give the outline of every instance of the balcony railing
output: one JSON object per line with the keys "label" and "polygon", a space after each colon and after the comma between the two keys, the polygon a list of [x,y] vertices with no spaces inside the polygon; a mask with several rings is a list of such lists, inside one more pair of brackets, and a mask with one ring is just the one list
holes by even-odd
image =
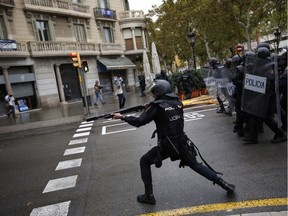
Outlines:
{"label": "balcony railing", "polygon": [[34,42],[16,42],[17,46],[17,50],[0,51],[0,57],[30,57],[28,56],[35,57],[44,57],[51,56],[49,57],[58,56],[69,56],[69,53],[73,51],[79,51],[81,55],[89,55],[93,56],[100,55],[114,55],[123,54],[123,47],[119,44],[111,43],[103,44],[83,42],[54,42],[48,41],[44,42],[40,41]]}
{"label": "balcony railing", "polygon": [[14,7],[15,5],[15,4],[14,0],[0,0],[0,5]]}
{"label": "balcony railing", "polygon": [[69,52],[77,50],[81,52],[81,55],[100,55],[99,44],[82,42],[28,42],[29,46],[29,50],[31,54],[31,56],[35,57],[56,56],[62,56],[69,55]]}
{"label": "balcony railing", "polygon": [[107,8],[94,8],[95,21],[96,20],[107,20],[116,21],[117,17],[116,16],[116,11],[111,10]]}
{"label": "balcony railing", "polygon": [[[89,13],[89,8],[91,7],[82,4],[76,3],[72,3],[72,1],[70,0],[23,0],[24,7],[25,9],[36,10],[36,9],[39,10],[39,7],[43,7],[40,9],[45,9],[46,7],[47,12],[50,12],[60,14],[68,14],[72,11],[85,14],[87,15],[88,13],[90,18],[91,16]],[[72,15],[76,15],[78,14],[74,14]]]}
{"label": "balcony railing", "polygon": [[27,44],[26,42],[17,42],[16,45],[17,46],[17,50],[1,50],[0,53],[0,57],[28,57],[30,55]]}
{"label": "balcony railing", "polygon": [[146,18],[144,16],[144,12],[140,10],[130,10],[132,11],[127,11],[119,12],[119,20],[126,19],[142,19]]}

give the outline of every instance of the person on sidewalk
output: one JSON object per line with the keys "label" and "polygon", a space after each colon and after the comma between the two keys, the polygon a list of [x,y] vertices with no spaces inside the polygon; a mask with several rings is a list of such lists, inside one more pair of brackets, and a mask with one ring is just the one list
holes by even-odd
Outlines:
{"label": "person on sidewalk", "polygon": [[123,84],[123,80],[121,76],[122,75],[118,75],[114,77],[114,83],[116,87],[116,88],[115,92],[118,97],[119,103],[119,108],[121,109],[125,106],[126,98],[125,98],[122,86]]}
{"label": "person on sidewalk", "polygon": [[5,97],[5,99],[8,103],[9,107],[8,108],[9,110],[7,114],[8,118],[10,118],[11,113],[13,117],[13,118],[17,118],[15,114],[15,99],[11,93],[8,93]]}
{"label": "person on sidewalk", "polygon": [[112,114],[114,119],[120,119],[135,127],[140,127],[154,121],[156,125],[156,129],[152,136],[153,138],[157,132],[158,144],[140,158],[141,177],[145,188],[145,193],[137,197],[137,202],[153,205],[157,203],[153,194],[153,190],[151,170],[151,165],[155,164],[156,168],[160,168],[163,160],[170,158],[171,161],[180,160],[179,167],[189,166],[192,169],[207,179],[220,186],[229,193],[233,193],[235,189],[234,185],[228,183],[218,176],[216,172],[209,166],[205,162],[206,166],[201,163],[198,163],[196,158],[197,154],[194,144],[191,145],[192,141],[188,138],[184,132],[184,126],[183,105],[179,99],[178,96],[173,93],[170,83],[165,80],[155,80],[155,84],[150,87],[147,91],[151,90],[151,92],[155,100],[150,103],[145,110],[139,117],[131,116],[125,116],[119,113]]}
{"label": "person on sidewalk", "polygon": [[140,93],[141,91],[140,97],[146,96],[145,95],[145,89],[146,85],[145,76],[142,72],[138,77],[139,81]]}
{"label": "person on sidewalk", "polygon": [[106,104],[105,103],[102,96],[101,89],[104,88],[100,85],[98,80],[96,80],[95,83],[94,88],[95,98],[94,105],[97,106],[97,101],[100,100],[102,104]]}

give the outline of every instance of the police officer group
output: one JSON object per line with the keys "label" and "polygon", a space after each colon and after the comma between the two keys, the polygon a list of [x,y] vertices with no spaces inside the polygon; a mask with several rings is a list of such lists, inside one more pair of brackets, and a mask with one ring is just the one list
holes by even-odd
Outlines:
{"label": "police officer group", "polygon": [[[287,130],[287,51],[280,55],[276,56],[278,66],[275,68],[274,57],[271,53],[269,43],[260,43],[257,47],[255,51],[247,51],[241,56],[238,54],[227,60],[224,66],[229,69],[231,81],[235,86],[232,97],[224,95],[233,101],[229,101],[229,109],[231,114],[231,108],[235,107],[236,117],[233,132],[237,133],[246,144],[258,144],[258,134],[263,132],[263,122],[275,133],[270,143],[279,143],[287,140],[286,132]],[[281,99],[279,104],[280,108],[281,120],[282,125],[277,122],[275,117],[277,108],[276,99],[277,96],[275,88],[275,71],[278,67],[279,82],[279,94]],[[262,82],[248,79],[249,74],[254,74],[266,79],[268,81],[265,87]],[[245,89],[244,85],[256,86],[258,82],[258,88],[263,88],[264,93],[260,93]],[[221,67],[216,58],[210,58],[210,67],[213,69]],[[227,113],[221,100],[217,94],[217,98],[220,108],[220,112]]]}

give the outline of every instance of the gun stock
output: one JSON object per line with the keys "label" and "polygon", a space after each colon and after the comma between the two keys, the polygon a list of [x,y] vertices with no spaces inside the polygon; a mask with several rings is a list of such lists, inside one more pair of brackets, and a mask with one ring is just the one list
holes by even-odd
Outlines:
{"label": "gun stock", "polygon": [[108,113],[100,115],[87,117],[86,120],[87,122],[100,119],[102,118],[106,119],[111,118],[113,117],[113,113],[118,113],[123,114],[131,112],[136,112],[144,109],[146,107],[143,105],[137,105],[137,106],[126,108],[121,109],[113,112],[112,113]]}

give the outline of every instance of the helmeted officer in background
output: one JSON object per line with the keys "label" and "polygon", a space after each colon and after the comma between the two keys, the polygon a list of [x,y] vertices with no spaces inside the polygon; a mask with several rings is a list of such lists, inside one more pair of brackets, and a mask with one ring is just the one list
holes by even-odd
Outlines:
{"label": "helmeted officer in background", "polygon": [[185,92],[185,99],[191,99],[192,87],[192,85],[197,88],[198,87],[191,74],[188,70],[185,70],[181,75],[178,81],[177,86],[179,86],[181,82],[182,84],[182,86]]}
{"label": "helmeted officer in background", "polygon": [[[282,142],[287,140],[287,139],[286,135],[282,129],[278,128],[277,122],[274,118],[274,111],[276,105],[275,84],[275,80],[274,73],[272,73],[273,69],[273,64],[272,66],[271,62],[267,61],[267,65],[259,65],[263,70],[263,75],[267,76],[267,81],[271,83],[271,87],[267,93],[269,99],[266,105],[268,108],[266,116],[262,118],[260,118],[254,115],[250,114],[248,115],[247,120],[249,135],[251,136],[243,138],[243,141],[245,141],[249,143],[258,143],[258,135],[259,121],[263,121],[275,134],[272,140],[271,139],[271,143],[277,143]],[[256,51],[258,60],[259,59],[266,59],[271,60],[271,54],[270,50],[266,47],[264,46],[259,46]],[[263,107],[259,107],[260,110]]]}
{"label": "helmeted officer in background", "polygon": [[155,84],[150,88],[155,100],[151,102],[143,113],[139,117],[131,116],[125,116],[118,113],[114,114],[114,119],[120,119],[135,127],[139,127],[154,121],[156,125],[156,131],[154,132],[152,138],[157,132],[157,146],[154,147],[141,157],[140,161],[141,175],[145,188],[145,194],[137,196],[137,202],[153,205],[156,203],[153,193],[151,169],[151,165],[155,164],[158,169],[162,166],[162,161],[170,157],[171,161],[181,160],[179,167],[189,166],[192,169],[209,180],[231,193],[235,191],[235,186],[228,183],[218,176],[215,171],[197,162],[196,157],[197,154],[194,147],[190,144],[192,143],[184,133],[184,127],[183,106],[177,95],[174,94],[168,81],[162,80],[155,80]]}
{"label": "helmeted officer in background", "polygon": [[[217,70],[221,68],[222,67],[223,67],[219,62],[217,58],[213,57],[209,59],[209,65],[213,73],[213,77],[216,78],[221,78],[219,77],[215,77],[215,74],[217,74]],[[217,89],[216,98],[219,104],[219,109],[218,107],[217,113],[226,113],[226,112],[223,101],[222,100],[220,97],[221,90],[218,88],[218,84],[216,82],[217,87],[216,87]]]}
{"label": "helmeted officer in background", "polygon": [[246,113],[241,110],[242,94],[243,83],[245,66],[245,59],[249,57],[254,57],[255,53],[251,51],[246,51],[248,52],[245,52],[242,58],[242,62],[238,55],[233,56],[232,60],[233,70],[233,74],[232,81],[235,86],[234,93],[233,91],[233,96],[235,100],[235,106],[236,118],[235,125],[233,131],[233,132],[237,132],[240,137],[244,137],[244,125],[246,122]]}
{"label": "helmeted officer in background", "polygon": [[170,84],[170,81],[167,74],[165,70],[161,70],[159,74],[158,72],[155,76],[156,81],[157,80],[162,79],[168,81]]}

